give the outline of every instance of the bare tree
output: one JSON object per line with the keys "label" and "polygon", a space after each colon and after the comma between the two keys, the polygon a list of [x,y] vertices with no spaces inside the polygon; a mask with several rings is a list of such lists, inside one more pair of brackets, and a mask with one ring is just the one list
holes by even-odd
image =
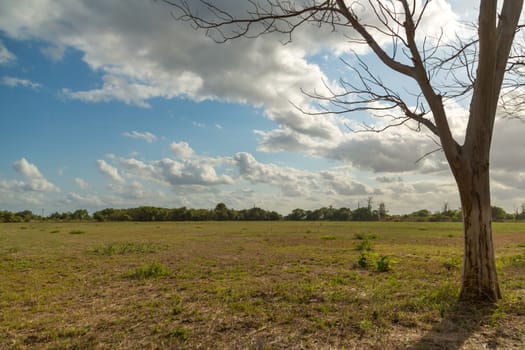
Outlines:
{"label": "bare tree", "polygon": [[[386,84],[360,59],[357,64],[348,64],[357,77],[353,83],[342,79],[336,92],[327,85],[330,94],[306,93],[313,98],[322,101],[322,111],[310,114],[347,113],[362,110],[385,113],[390,119],[390,123],[382,129],[366,128],[372,131],[381,131],[389,127],[404,125],[415,125],[414,129],[426,128],[434,135],[447,160],[456,182],[462,206],[464,225],[464,262],[460,300],[471,300],[497,301],[501,296],[496,270],[492,235],[489,160],[490,151],[497,107],[506,73],[509,69],[509,60],[524,0],[504,0],[498,12],[498,0],[480,0],[477,28],[472,38],[458,38],[452,44],[440,38],[421,38],[420,27],[431,0],[371,0],[351,1],[347,0],[305,1],[249,0],[251,10],[237,16],[220,8],[211,1],[163,0],[174,7],[174,16],[179,20],[188,21],[218,42],[244,37],[256,37],[264,34],[277,33],[286,35],[286,42],[291,41],[293,32],[308,23],[320,26],[328,26],[335,32],[344,33],[344,40],[366,44],[386,67],[411,80],[418,91],[413,95],[407,95]],[[453,137],[444,103],[453,98],[471,99],[464,141],[462,145]],[[449,77],[447,84],[440,80],[444,73]],[[390,40],[389,46],[384,44],[385,37]],[[520,63],[519,58],[514,61],[515,66]],[[372,17],[374,21],[362,19]]]}

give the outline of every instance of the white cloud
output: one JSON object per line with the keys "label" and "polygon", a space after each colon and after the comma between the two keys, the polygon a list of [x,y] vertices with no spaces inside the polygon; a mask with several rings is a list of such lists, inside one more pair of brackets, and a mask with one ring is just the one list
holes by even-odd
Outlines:
{"label": "white cloud", "polygon": [[281,167],[274,164],[264,164],[257,161],[251,154],[245,152],[241,152],[236,154],[234,159],[238,168],[241,177],[255,184],[262,183],[271,185],[281,189],[285,194],[295,196],[300,196],[306,187],[310,192],[318,189],[317,184],[309,176],[308,172],[303,171],[289,167]]}
{"label": "white cloud", "polygon": [[55,62],[57,62],[61,61],[65,53],[65,47],[63,46],[49,46],[47,47],[46,47],[41,50],[43,54],[51,60]]}
{"label": "white cloud", "polygon": [[229,175],[218,175],[214,167],[210,163],[205,160],[187,160],[181,163],[167,158],[152,163],[160,177],[173,186],[184,185],[209,185],[232,184],[233,180]]}
{"label": "white cloud", "polygon": [[491,151],[491,164],[492,168],[506,171],[510,173],[517,171],[525,172],[525,164],[522,160],[525,152],[525,139],[523,135],[525,128],[525,121],[517,119],[498,119],[495,124],[493,140],[493,145]]}
{"label": "white cloud", "polygon": [[97,164],[99,171],[113,181],[117,183],[123,183],[125,182],[124,178],[120,175],[117,168],[107,163],[106,161],[102,160],[97,160]]}
{"label": "white cloud", "polygon": [[149,132],[144,132],[133,131],[129,132],[124,132],[123,135],[127,137],[145,140],[146,142],[151,143],[152,143],[157,140],[157,136]]}
{"label": "white cloud", "polygon": [[352,171],[348,168],[341,168],[318,172],[306,171],[291,167],[281,166],[275,164],[258,162],[253,155],[245,152],[236,153],[235,159],[235,164],[238,168],[241,178],[249,181],[255,184],[267,184],[280,189],[285,196],[292,197],[302,196],[304,197],[311,196],[317,193],[318,196],[334,195],[341,196],[351,196],[376,195],[381,194],[381,191],[353,180],[351,176]]}
{"label": "white cloud", "polygon": [[12,63],[16,60],[16,56],[10,51],[5,47],[2,41],[0,41],[0,65],[7,65]]}
{"label": "white cloud", "polygon": [[36,83],[26,79],[22,79],[14,77],[5,76],[0,79],[0,83],[7,86],[12,87],[27,87],[36,90],[40,88],[42,84]]}
{"label": "white cloud", "polygon": [[194,155],[194,151],[193,150],[187,142],[181,141],[183,142],[175,143],[175,142],[170,145],[170,148],[172,152],[177,158],[184,159],[190,158]]}
{"label": "white cloud", "polygon": [[326,183],[329,188],[333,189],[334,194],[346,196],[368,196],[376,194],[377,195],[382,193],[380,191],[371,189],[370,187],[363,184],[352,181],[348,174],[351,172],[343,170],[345,169],[337,171],[322,171],[320,174],[321,177]]}
{"label": "white cloud", "polygon": [[89,187],[89,183],[83,179],[78,177],[74,179],[74,182],[78,185],[80,189],[87,189]]}
{"label": "white cloud", "polygon": [[85,195],[74,192],[67,193],[65,200],[66,204],[73,204],[78,206],[101,207],[105,206],[108,202],[99,196],[95,194],[87,194]]}
{"label": "white cloud", "polygon": [[25,191],[48,192],[60,192],[59,188],[50,182],[43,176],[35,164],[29,163],[24,157],[14,163],[13,166],[16,172],[20,174],[27,182],[14,182],[15,187],[17,187]]}
{"label": "white cloud", "polygon": [[172,98],[178,96],[192,95],[194,91],[201,85],[201,79],[193,74],[187,72],[183,72],[177,76],[165,81],[142,81],[136,79],[132,76],[126,76],[119,73],[104,75],[102,88],[84,91],[73,91],[67,88],[62,89],[62,94],[69,98],[91,103],[104,102],[108,102],[112,100],[118,100],[128,104],[146,108],[151,106],[146,101],[154,97]]}
{"label": "white cloud", "polygon": [[177,159],[166,158],[158,160],[148,161],[144,161],[132,158],[122,158],[118,160],[120,165],[123,167],[128,177],[138,177],[153,182],[175,187],[180,186],[212,186],[228,184],[232,184],[233,180],[230,175],[217,173],[216,168],[232,162],[229,158],[214,158],[195,154],[188,142],[175,142],[170,145],[170,149]]}

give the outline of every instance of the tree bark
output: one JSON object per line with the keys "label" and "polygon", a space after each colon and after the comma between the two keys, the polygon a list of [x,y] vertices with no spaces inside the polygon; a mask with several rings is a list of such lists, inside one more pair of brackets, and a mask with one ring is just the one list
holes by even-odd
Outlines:
{"label": "tree bark", "polygon": [[465,157],[460,170],[455,175],[460,195],[463,213],[464,231],[464,258],[462,284],[460,295],[460,301],[494,302],[501,298],[501,293],[498,281],[492,235],[492,226],[490,192],[490,181],[488,155],[478,154],[474,150],[471,154]]}

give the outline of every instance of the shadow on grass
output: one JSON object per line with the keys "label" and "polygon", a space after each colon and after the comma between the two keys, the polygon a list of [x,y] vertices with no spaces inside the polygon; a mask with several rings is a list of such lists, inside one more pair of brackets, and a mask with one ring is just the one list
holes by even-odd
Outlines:
{"label": "shadow on grass", "polygon": [[[453,350],[457,350],[461,349],[467,340],[472,336],[488,321],[495,310],[495,306],[490,304],[480,305],[458,303],[444,317],[441,322],[432,327],[432,329],[412,346],[408,347],[408,350],[435,350],[440,349]],[[496,349],[496,342],[489,339],[488,344],[483,344],[485,349]],[[483,341],[488,342],[485,338]]]}

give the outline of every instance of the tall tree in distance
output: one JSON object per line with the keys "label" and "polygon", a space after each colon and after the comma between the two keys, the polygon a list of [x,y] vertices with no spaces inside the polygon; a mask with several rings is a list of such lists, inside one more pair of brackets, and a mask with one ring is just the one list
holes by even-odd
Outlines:
{"label": "tall tree in distance", "polygon": [[[324,109],[318,112],[304,112],[321,115],[331,113],[344,114],[363,110],[378,111],[390,111],[391,121],[385,128],[369,130],[379,132],[393,126],[415,125],[415,129],[426,128],[433,134],[445,156],[456,182],[462,207],[464,226],[464,261],[460,299],[464,301],[497,301],[501,296],[496,270],[492,233],[489,160],[496,113],[506,73],[509,69],[509,60],[524,0],[504,0],[499,6],[497,0],[480,0],[477,31],[471,38],[459,38],[452,43],[441,38],[425,38],[420,28],[432,0],[308,0],[300,1],[250,0],[250,10],[239,15],[231,12],[212,1],[163,0],[174,7],[174,16],[179,20],[188,21],[198,29],[202,29],[216,41],[222,42],[241,37],[254,38],[264,34],[279,33],[287,36],[287,41],[292,41],[292,34],[309,23],[319,26],[329,26],[336,36],[340,32],[342,40],[348,41],[351,31],[351,42],[367,45],[386,68],[412,81],[417,91],[416,95],[405,94],[397,87],[388,86],[358,57],[358,64],[348,64],[358,78],[353,81],[342,80],[337,90],[327,86],[328,94],[307,93],[310,97],[321,101]],[[447,99],[470,99],[463,145],[454,138],[445,106]],[[445,85],[441,79],[445,75],[450,78]],[[385,44],[385,37],[389,38],[389,44]]]}

